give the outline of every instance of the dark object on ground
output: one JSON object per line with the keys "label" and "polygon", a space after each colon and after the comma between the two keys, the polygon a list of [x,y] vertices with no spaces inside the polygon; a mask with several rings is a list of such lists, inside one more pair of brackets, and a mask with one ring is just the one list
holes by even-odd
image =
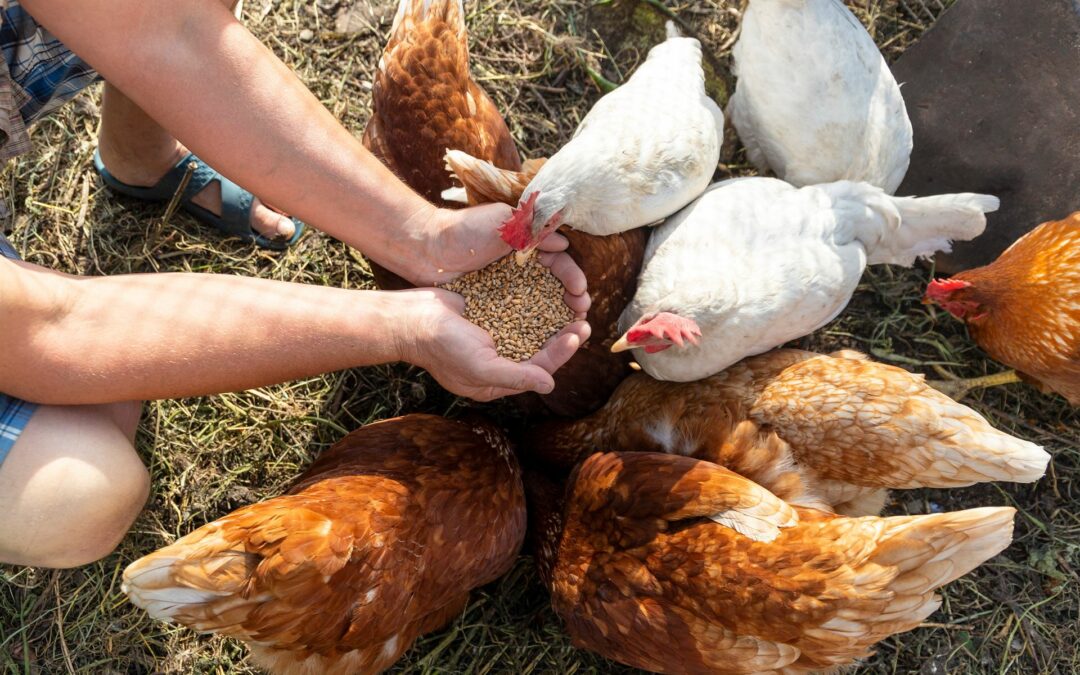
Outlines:
{"label": "dark object on ground", "polygon": [[924,195],[967,191],[993,194],[1002,198],[1001,210],[989,216],[987,232],[974,241],[957,243],[952,254],[937,256],[939,270],[952,273],[989,263],[1018,238],[1042,222],[1058,219],[1080,208],[1080,68],[1080,3],[1076,0],[1041,0],[1035,3],[1012,0],[959,0],[894,66],[914,127],[914,151],[908,176],[897,193]]}

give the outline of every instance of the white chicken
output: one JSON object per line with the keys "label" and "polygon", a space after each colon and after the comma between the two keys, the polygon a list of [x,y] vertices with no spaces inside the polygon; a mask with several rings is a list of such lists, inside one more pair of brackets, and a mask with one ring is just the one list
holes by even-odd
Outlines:
{"label": "white chicken", "polygon": [[519,251],[528,252],[562,223],[593,236],[611,235],[663,220],[706,190],[718,162],[723,135],[723,112],[705,92],[701,45],[696,39],[680,37],[673,23],[667,22],[668,39],[651,49],[646,59],[623,85],[600,99],[581,122],[572,139],[545,163],[524,191],[512,216],[500,228],[503,240]]}
{"label": "white chicken", "polygon": [[719,183],[652,233],[635,297],[623,312],[618,329],[625,332],[611,350],[642,348],[636,360],[647,373],[660,380],[693,381],[712,375],[751,355],[759,354],[816,330],[837,316],[847,304],[867,264],[911,265],[918,257],[949,250],[951,239],[968,240],[985,230],[985,214],[998,208],[998,199],[989,195],[961,194],[922,198],[892,197],[868,183],[841,182],[798,188],[772,178],[740,178]]}
{"label": "white chicken", "polygon": [[912,151],[912,127],[897,83],[866,29],[840,0],[751,0],[742,20],[741,35],[733,51],[737,84],[727,111],[752,163],[762,172],[771,169],[779,178],[798,186],[845,180],[868,182],[893,195],[905,176]]}

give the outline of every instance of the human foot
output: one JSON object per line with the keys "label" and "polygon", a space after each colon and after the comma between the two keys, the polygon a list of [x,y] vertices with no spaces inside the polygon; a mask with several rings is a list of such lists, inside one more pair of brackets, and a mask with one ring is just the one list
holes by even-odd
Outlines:
{"label": "human foot", "polygon": [[[137,154],[130,148],[116,147],[123,144],[108,141],[108,137],[103,134],[99,146],[99,152],[104,165],[116,180],[131,186],[148,188],[157,185],[166,173],[188,154],[188,150],[178,142],[153,144],[141,144]],[[255,232],[272,241],[287,241],[295,235],[296,227],[292,220],[267,207],[256,198],[252,204],[250,225]],[[222,199],[221,186],[218,181],[211,181],[189,201],[217,216],[222,215]]]}

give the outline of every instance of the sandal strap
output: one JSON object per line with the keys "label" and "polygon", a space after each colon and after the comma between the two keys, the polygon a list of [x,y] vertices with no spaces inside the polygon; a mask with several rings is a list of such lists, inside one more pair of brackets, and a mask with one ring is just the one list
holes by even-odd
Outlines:
{"label": "sandal strap", "polygon": [[254,231],[251,225],[252,212],[254,200],[253,195],[219,173],[214,175],[220,185],[221,197],[221,223],[224,230],[231,235],[248,239],[252,239],[258,236]]}
{"label": "sandal strap", "polygon": [[188,171],[189,165],[194,164],[195,166],[190,179],[181,196],[181,201],[187,203],[211,183],[219,179],[220,174],[192,153],[191,152],[169,171],[160,183],[165,184],[179,186]]}

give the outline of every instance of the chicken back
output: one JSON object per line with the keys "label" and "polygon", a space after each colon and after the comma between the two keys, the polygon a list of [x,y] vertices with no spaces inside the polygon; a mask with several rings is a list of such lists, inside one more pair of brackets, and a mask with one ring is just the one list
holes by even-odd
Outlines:
{"label": "chicken back", "polygon": [[512,565],[525,534],[524,494],[520,474],[508,440],[496,427],[485,422],[466,423],[428,415],[411,415],[368,425],[348,435],[319,458],[284,495],[240,509],[131,564],[124,572],[123,588],[133,602],[156,617],[204,632],[215,632],[248,642],[256,662],[274,673],[378,673],[393,664],[419,635],[442,628],[464,609],[470,590],[499,578]]}
{"label": "chicken back", "polygon": [[733,49],[734,68],[738,81],[727,110],[752,163],[763,173],[771,168],[778,177],[798,187],[842,180],[865,181],[893,195],[907,172],[913,145],[913,131],[898,84],[870,35],[844,3],[836,0],[751,0],[743,16],[739,39]]}
{"label": "chicken back", "polygon": [[764,501],[711,462],[681,456],[629,452],[592,455],[571,476],[564,501],[557,483],[529,475],[530,526],[541,576],[552,593],[552,603],[576,645],[632,666],[667,674],[793,674],[832,670],[869,655],[875,642],[915,627],[941,605],[934,590],[968,572],[1005,548],[1012,539],[1013,508],[986,508],[926,516],[846,518],[796,506],[773,541],[756,540],[705,516],[723,508],[750,513]]}
{"label": "chicken back", "polygon": [[949,279],[930,282],[926,297],[967,323],[971,337],[993,358],[1017,370],[1021,376],[1044,390],[1059,393],[1074,406],[1080,406],[1080,215],[1080,211],[1062,220],[1044,223],[1015,242],[990,265],[962,272]]}
{"label": "chicken back", "polygon": [[748,418],[791,445],[793,457],[820,496],[840,512],[857,515],[877,512],[884,498],[880,490],[925,487],[956,487],[997,480],[1027,482],[1038,480],[1046,470],[1050,456],[1039,446],[994,429],[981,415],[928,386],[922,377],[893,366],[873,362],[857,352],[845,351],[827,355],[784,348],[746,359],[723,372],[695,383],[660,382],[640,373],[622,383],[608,403],[595,414],[576,421],[549,421],[528,430],[519,439],[525,452],[556,466],[568,467],[595,452],[619,448],[704,457],[733,434],[737,421]]}

